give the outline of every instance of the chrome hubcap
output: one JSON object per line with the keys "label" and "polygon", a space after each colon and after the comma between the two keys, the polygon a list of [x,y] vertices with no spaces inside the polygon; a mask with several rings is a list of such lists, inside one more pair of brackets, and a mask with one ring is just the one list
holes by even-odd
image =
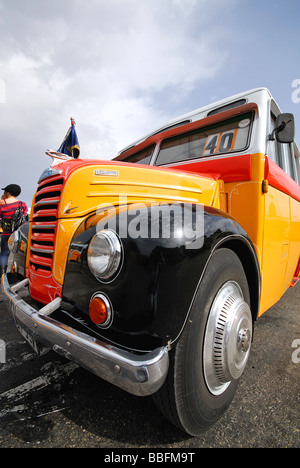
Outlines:
{"label": "chrome hubcap", "polygon": [[229,281],[224,284],[218,292],[215,298],[211,308],[205,332],[203,362],[204,373],[206,384],[210,392],[215,395],[219,395],[225,391],[232,381],[238,379],[242,374],[247,362],[250,350],[252,335],[252,318],[250,309],[248,305],[245,301],[240,287],[235,281]]}

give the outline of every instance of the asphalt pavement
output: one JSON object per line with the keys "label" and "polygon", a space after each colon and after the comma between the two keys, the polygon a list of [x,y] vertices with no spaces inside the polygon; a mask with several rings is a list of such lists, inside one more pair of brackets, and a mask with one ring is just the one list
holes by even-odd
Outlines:
{"label": "asphalt pavement", "polygon": [[[43,356],[37,356],[18,332],[7,309],[3,295],[0,296],[0,448],[101,448],[104,461],[125,461],[113,458],[125,453],[145,453],[167,453],[169,458],[155,461],[183,461],[192,461],[193,453],[197,454],[201,448],[300,448],[300,283],[294,288],[288,290],[281,300],[261,317],[255,324],[254,340],[249,360],[231,407],[219,422],[206,433],[196,437],[187,436],[169,423],[157,410],[150,396],[145,398],[132,396],[100,379],[51,351]],[[146,455],[138,460],[133,458],[124,460],[133,465],[146,460]]]}

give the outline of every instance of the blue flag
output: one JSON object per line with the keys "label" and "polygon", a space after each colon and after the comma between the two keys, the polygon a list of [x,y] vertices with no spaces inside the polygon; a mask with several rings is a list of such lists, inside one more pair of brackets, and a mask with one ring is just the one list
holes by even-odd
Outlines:
{"label": "blue flag", "polygon": [[64,139],[64,140],[58,150],[58,152],[65,154],[74,158],[78,158],[80,154],[80,148],[75,128],[75,122],[73,118],[71,118],[71,126],[68,131]]}

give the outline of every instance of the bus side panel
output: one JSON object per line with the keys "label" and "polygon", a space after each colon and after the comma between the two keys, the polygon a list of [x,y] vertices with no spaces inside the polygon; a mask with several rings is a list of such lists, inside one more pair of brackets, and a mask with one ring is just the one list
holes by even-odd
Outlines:
{"label": "bus side panel", "polygon": [[[288,287],[287,282],[288,273],[291,267],[294,262],[294,272],[297,262],[292,257],[293,246],[290,242],[292,234],[291,223],[290,197],[282,192],[270,186],[265,196],[265,210],[262,267],[262,285],[260,315],[268,309],[278,301]],[[289,283],[290,283],[294,273],[291,273]]]}
{"label": "bus side panel", "polygon": [[230,215],[234,217],[248,234],[254,245],[261,270],[262,266],[262,261],[264,218],[264,208],[265,198],[262,189],[262,182],[264,175],[264,167],[265,155],[262,153],[257,153],[252,155],[251,172],[251,181],[247,181],[230,183],[225,184],[225,190],[228,194],[228,211]]}
{"label": "bus side panel", "polygon": [[287,290],[291,284],[294,275],[300,258],[300,202],[290,197],[291,224],[290,239],[290,250],[288,263],[284,285],[283,292]]}
{"label": "bus side panel", "polygon": [[[250,237],[255,247],[261,271],[261,295],[259,315],[261,315],[278,301],[290,285],[298,263],[300,248],[300,203],[288,193],[289,185],[285,182],[285,186],[276,188],[269,183],[268,192],[263,194],[262,182],[265,177],[265,155],[261,153],[252,154],[252,170],[251,181],[231,183],[224,184],[228,195],[228,212],[236,219]],[[272,167],[272,175],[274,171],[274,163]],[[276,178],[274,183],[279,184]],[[280,175],[282,171],[278,168]]]}

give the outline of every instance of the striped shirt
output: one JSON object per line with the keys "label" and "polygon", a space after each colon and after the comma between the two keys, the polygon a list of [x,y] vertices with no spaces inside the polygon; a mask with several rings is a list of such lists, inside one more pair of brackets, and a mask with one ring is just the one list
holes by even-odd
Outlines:
{"label": "striped shirt", "polygon": [[[19,206],[20,201],[18,201],[8,204],[4,204],[0,205],[0,220],[1,222],[2,218],[8,219],[12,219],[12,217],[15,212]],[[26,204],[24,203],[26,202],[20,202],[22,203],[22,207],[23,213],[24,215],[28,213],[28,209]],[[11,232],[2,232],[1,234],[4,236],[9,236],[13,233]]]}

